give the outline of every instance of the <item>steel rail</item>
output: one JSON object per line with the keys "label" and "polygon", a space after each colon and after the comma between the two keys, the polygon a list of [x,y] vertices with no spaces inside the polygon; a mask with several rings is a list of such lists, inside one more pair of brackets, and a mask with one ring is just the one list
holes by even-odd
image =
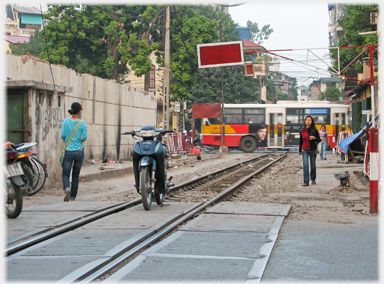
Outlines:
{"label": "steel rail", "polygon": [[[97,210],[98,211],[75,219],[45,230],[41,233],[31,235],[24,237],[25,241],[21,241],[22,239],[14,241],[13,243],[17,242],[16,244],[8,246],[5,251],[6,256],[9,256],[34,245],[67,232],[104,217],[118,212],[142,203],[142,199],[140,198],[135,200],[121,203]],[[268,155],[265,154],[236,164],[223,169],[218,170],[195,179],[173,187],[170,191],[174,191],[178,189],[191,187],[208,179],[216,178],[226,172],[232,170],[237,167],[242,167],[256,160],[259,160]]]}
{"label": "steel rail", "polygon": [[145,249],[171,232],[176,228],[207,208],[208,207],[220,201],[233,192],[239,187],[250,180],[256,175],[260,173],[275,163],[288,156],[285,154],[280,157],[264,166],[258,170],[250,174],[233,185],[223,192],[219,194],[210,200],[198,206],[185,214],[177,220],[175,222],[171,222],[164,228],[140,243],[136,246],[130,249],[126,252],[113,259],[110,258],[103,263],[101,263],[96,267],[90,271],[88,271],[81,276],[77,277],[72,281],[83,283],[87,283],[94,281],[114,268],[143,249]]}
{"label": "steel rail", "polygon": [[85,217],[80,219],[73,222],[72,221],[64,225],[55,228],[47,232],[31,238],[23,242],[7,247],[5,252],[7,257],[29,247],[64,233],[82,226],[86,224],[104,217],[108,215],[116,213],[125,209],[128,207],[131,207],[141,203],[141,199],[131,201],[123,204],[115,206],[106,210],[96,213],[94,213],[90,216]]}

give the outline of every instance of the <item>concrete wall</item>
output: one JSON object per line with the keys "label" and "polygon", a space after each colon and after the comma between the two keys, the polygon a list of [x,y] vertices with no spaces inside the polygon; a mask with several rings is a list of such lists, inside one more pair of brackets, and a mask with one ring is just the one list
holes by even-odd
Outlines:
{"label": "concrete wall", "polygon": [[[137,129],[144,125],[155,125],[156,119],[157,102],[153,94],[126,85],[122,85],[110,80],[103,79],[87,74],[79,74],[74,71],[63,66],[51,65],[55,84],[59,87],[59,92],[55,94],[47,87],[29,87],[29,111],[31,135],[31,141],[39,143],[34,150],[38,158],[48,164],[49,175],[47,186],[61,187],[61,168],[59,160],[64,144],[60,136],[63,118],[70,117],[68,110],[73,102],[78,101],[83,107],[82,118],[88,124],[88,140],[84,143],[85,149],[85,161],[92,159],[101,159],[105,157],[113,160],[130,158],[134,142],[131,136],[127,135],[121,136],[122,132]],[[31,80],[37,82],[44,82],[52,86],[53,82],[49,63],[36,58],[6,54],[6,61],[5,76],[17,80]],[[61,92],[69,89],[73,88],[71,92]]]}

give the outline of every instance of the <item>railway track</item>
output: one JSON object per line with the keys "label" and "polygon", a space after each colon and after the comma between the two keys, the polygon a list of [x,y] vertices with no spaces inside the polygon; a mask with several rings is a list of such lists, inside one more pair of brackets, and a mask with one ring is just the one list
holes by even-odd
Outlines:
{"label": "railway track", "polygon": [[[194,206],[164,222],[153,231],[142,234],[132,242],[124,242],[124,245],[120,245],[113,255],[95,264],[87,266],[82,270],[65,278],[65,281],[79,281],[84,283],[96,280],[102,280],[111,271],[122,265],[141,251],[149,247],[163,238],[175,230],[184,223],[193,218],[211,206],[231,196],[253,177],[278,161],[286,157],[286,155],[281,155],[272,159],[270,155],[263,155],[197,178],[174,187],[169,194],[168,192],[166,201],[179,202],[184,202],[196,198],[194,194],[205,201],[196,202]],[[103,208],[95,212],[54,227],[40,234],[28,236],[23,239],[17,241],[17,243],[8,244],[6,251],[6,256],[11,257],[46,241],[51,240],[66,233],[106,217],[137,206],[141,206],[141,198],[137,200],[126,202]],[[206,195],[202,194],[203,191]]]}

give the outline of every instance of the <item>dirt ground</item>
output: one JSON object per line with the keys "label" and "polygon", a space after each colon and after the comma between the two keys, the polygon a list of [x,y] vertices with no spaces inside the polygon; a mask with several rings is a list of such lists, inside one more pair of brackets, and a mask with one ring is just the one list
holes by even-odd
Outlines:
{"label": "dirt ground", "polygon": [[[274,168],[264,171],[261,176],[248,183],[237,196],[232,196],[231,201],[288,204],[293,205],[288,218],[300,220],[312,220],[335,223],[358,223],[377,222],[377,214],[369,214],[369,183],[359,170],[355,170],[350,179],[350,186],[342,187],[336,183],[334,187],[325,189],[320,186],[301,187],[302,179],[302,158],[296,154],[290,154],[287,158],[278,163]],[[168,171],[168,175],[172,175],[174,184],[179,184],[191,179],[196,176],[201,176],[227,166],[247,160],[259,154],[241,154],[234,155],[230,154],[221,156],[217,154],[207,155],[202,155],[202,160],[197,160],[195,156],[184,156],[180,159],[175,159],[170,162],[171,167]],[[141,198],[134,188],[133,174],[127,177],[84,182],[80,183],[78,197],[76,202],[87,201],[126,201]],[[62,201],[63,193],[61,189],[44,188],[34,196],[24,197],[24,208],[41,204]],[[358,187],[353,185],[358,183]]]}

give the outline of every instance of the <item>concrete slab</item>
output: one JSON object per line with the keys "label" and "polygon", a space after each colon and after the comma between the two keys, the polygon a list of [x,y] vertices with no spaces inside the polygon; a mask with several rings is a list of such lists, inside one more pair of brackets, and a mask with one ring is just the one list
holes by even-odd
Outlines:
{"label": "concrete slab", "polygon": [[186,258],[179,256],[155,256],[147,258],[143,256],[134,261],[130,266],[124,267],[124,270],[119,271],[119,274],[112,278],[107,280],[108,282],[123,281],[210,281],[242,281],[246,280],[247,275],[253,264],[253,260],[248,259],[228,258],[190,257]]}
{"label": "concrete slab", "polygon": [[109,256],[108,252],[121,243],[133,238],[137,235],[142,232],[142,230],[124,229],[112,229],[105,230],[102,226],[99,230],[90,229],[85,226],[79,229],[66,234],[60,240],[56,239],[55,241],[48,241],[41,245],[37,245],[27,251],[21,252],[17,256],[70,256],[70,255],[78,257],[82,255],[85,256]]}
{"label": "concrete slab", "polygon": [[8,261],[6,271],[7,275],[6,276],[7,281],[28,282],[46,281],[53,282],[58,281],[78,268],[83,266],[91,262],[95,263],[104,260],[106,257],[87,257],[89,256],[80,257],[68,256],[58,257],[52,256],[54,257],[24,257],[14,258]]}
{"label": "concrete slab", "polygon": [[204,213],[214,213],[219,214],[217,213],[228,214],[240,214],[261,215],[280,215],[287,216],[291,207],[290,205],[274,204],[255,203],[235,202],[222,202],[211,208]]}
{"label": "concrete slab", "polygon": [[38,233],[50,229],[68,222],[72,220],[77,219],[101,209],[105,207],[117,204],[116,202],[82,202],[80,206],[74,202],[62,202],[60,203],[56,203],[31,207],[26,210],[23,210],[19,217],[15,219],[6,219],[7,231],[7,243],[15,242],[19,239],[29,235]]}
{"label": "concrete slab", "polygon": [[[240,234],[236,232],[192,232],[184,231],[175,233],[155,249],[148,250],[143,254],[148,255],[157,254],[168,255],[172,255],[202,256],[232,257],[245,258],[250,258],[255,259],[261,257],[259,250],[263,244],[271,241],[266,234],[261,234],[246,232]],[[236,245],[233,245],[234,240],[236,240]]]}
{"label": "concrete slab", "polygon": [[263,233],[268,233],[273,225],[277,217],[272,216],[242,215],[234,215],[208,214],[204,214],[193,220],[181,228],[180,230],[187,231],[227,231]]}
{"label": "concrete slab", "polygon": [[[182,203],[178,202],[165,207],[155,206],[149,211],[145,211],[141,206],[137,206],[112,215],[79,228],[36,245],[26,250],[17,253],[7,258],[7,278],[13,281],[20,280],[51,280],[49,281],[65,280],[72,281],[85,270],[93,268],[101,263],[106,261],[113,255],[121,249],[139,241],[145,234],[149,232],[153,233],[161,228],[169,221],[199,205],[201,203]],[[34,261],[32,267],[38,262],[42,263],[32,277],[24,273],[26,271],[31,274],[31,271],[20,269],[21,265],[30,265]],[[49,265],[44,265],[52,259],[55,266]]]}
{"label": "concrete slab", "polygon": [[[107,282],[132,281],[251,281],[259,282],[275,243],[284,218],[281,214],[288,214],[290,206],[278,205],[273,205],[269,208],[270,204],[254,204],[225,202],[212,207],[204,214],[199,216],[184,226],[180,230],[144,252],[133,261],[108,278]],[[277,214],[272,216],[268,214]]]}
{"label": "concrete slab", "polygon": [[119,214],[114,214],[103,218],[92,223],[86,226],[87,228],[96,229],[100,228],[109,229],[121,228],[130,229],[142,229],[157,228],[160,222],[162,223],[170,221],[178,216],[187,212],[201,204],[199,203],[192,203],[172,202],[168,202],[169,205],[161,207],[156,204],[152,204],[151,210],[145,211],[141,205],[130,208],[130,209],[119,212]]}

